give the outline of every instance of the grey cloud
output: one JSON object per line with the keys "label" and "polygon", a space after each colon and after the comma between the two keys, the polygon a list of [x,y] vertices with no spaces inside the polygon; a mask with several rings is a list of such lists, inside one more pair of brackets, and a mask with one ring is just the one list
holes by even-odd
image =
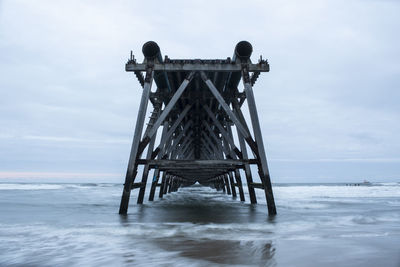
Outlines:
{"label": "grey cloud", "polygon": [[[18,171],[22,168],[29,171],[99,171],[124,173],[141,90],[133,75],[124,72],[124,65],[131,49],[141,61],[141,45],[149,39],[159,42],[163,54],[175,58],[224,58],[232,55],[234,45],[245,38],[254,44],[254,61],[262,54],[271,63],[271,72],[261,75],[254,89],[274,181],[294,181],[359,177],[369,173],[376,179],[397,179],[400,169],[392,159],[400,158],[400,111],[398,103],[400,91],[400,38],[397,33],[400,23],[400,4],[394,1],[283,1],[250,1],[245,5],[238,5],[229,1],[212,1],[212,9],[205,2],[172,1],[94,1],[43,1],[34,3],[29,1],[1,1],[0,13],[0,171]],[[374,162],[366,168],[367,162]]]}

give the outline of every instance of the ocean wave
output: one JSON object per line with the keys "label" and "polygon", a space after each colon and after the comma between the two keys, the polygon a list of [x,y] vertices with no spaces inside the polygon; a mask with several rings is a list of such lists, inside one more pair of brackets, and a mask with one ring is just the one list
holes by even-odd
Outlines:
{"label": "ocean wave", "polygon": [[277,198],[292,199],[320,198],[370,198],[393,197],[400,197],[400,189],[396,186],[383,185],[379,186],[327,186],[322,185],[318,186],[303,186],[281,187],[274,187],[274,193]]}
{"label": "ocean wave", "polygon": [[102,183],[0,183],[0,190],[47,190],[70,189],[78,189],[99,188],[120,187],[121,185],[120,184]]}
{"label": "ocean wave", "polygon": [[373,185],[382,186],[400,186],[400,182],[381,182],[377,183],[372,183]]}
{"label": "ocean wave", "polygon": [[344,234],[338,236],[341,237],[348,238],[352,238],[369,237],[380,237],[387,236],[390,234],[386,232],[383,233],[360,233]]}
{"label": "ocean wave", "polygon": [[55,190],[62,189],[65,187],[59,184],[0,184],[0,190]]}

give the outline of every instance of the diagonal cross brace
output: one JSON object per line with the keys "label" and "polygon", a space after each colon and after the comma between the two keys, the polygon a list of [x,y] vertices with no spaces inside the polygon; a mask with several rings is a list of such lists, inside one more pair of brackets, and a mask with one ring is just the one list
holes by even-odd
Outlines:
{"label": "diagonal cross brace", "polygon": [[247,138],[251,137],[250,133],[246,127],[244,127],[240,121],[229,107],[222,96],[219,92],[218,90],[212,82],[206,75],[204,72],[201,72],[201,77],[208,87],[221,106],[225,111],[227,113],[229,117],[234,123],[238,129],[242,133],[245,138]]}
{"label": "diagonal cross brace", "polygon": [[189,131],[182,143],[178,147],[178,142],[175,147],[173,151],[172,149],[172,154],[171,158],[175,158],[175,157],[180,155],[183,152],[181,151],[186,151],[190,143],[193,139],[191,139],[191,137],[193,133],[193,131]]}
{"label": "diagonal cross brace", "polygon": [[183,136],[191,125],[192,124],[192,120],[191,120],[185,124],[185,126],[178,136],[177,136],[175,140],[174,138],[174,143],[168,148],[166,154],[169,154],[179,143],[183,137]]}
{"label": "diagonal cross brace", "polygon": [[162,123],[167,117],[180,97],[183,93],[192,79],[193,79],[195,72],[191,72],[184,80],[176,91],[175,93],[163,111],[157,119],[153,126],[143,137],[141,142],[140,143],[138,151],[137,156],[140,156],[149,142],[152,136],[155,134]]}
{"label": "diagonal cross brace", "polygon": [[235,154],[231,149],[227,149],[223,144],[227,140],[223,138],[221,139],[217,138],[211,128],[206,121],[203,120],[203,123],[206,127],[210,134],[217,143],[218,147],[222,154],[222,158],[224,153],[225,155],[225,157],[228,158],[235,158]]}
{"label": "diagonal cross brace", "polygon": [[157,120],[153,126],[153,128],[149,131],[148,136],[143,137],[145,138],[147,137],[151,138],[156,132],[158,128],[161,124],[166,118],[180,97],[183,93],[194,76],[194,72],[191,72],[184,80],[175,93]]}
{"label": "diagonal cross brace", "polygon": [[219,150],[220,150],[222,154],[223,153],[223,149],[222,147],[221,140],[217,137],[216,136],[214,132],[209,125],[204,119],[202,122],[204,126],[205,126],[208,131],[210,135],[214,140],[217,145]]}
{"label": "diagonal cross brace", "polygon": [[202,106],[217,127],[224,138],[232,147],[232,148],[238,156],[239,158],[243,158],[242,157],[240,150],[235,146],[233,139],[229,137],[228,133],[226,131],[220,123],[216,118],[210,109],[207,105]]}
{"label": "diagonal cross brace", "polygon": [[253,139],[248,129],[247,124],[245,127],[242,123],[234,113],[229,107],[222,96],[217,89],[210,79],[208,79],[207,75],[203,72],[201,72],[201,76],[203,80],[206,84],[223,109],[227,114],[234,124],[235,124],[237,128],[242,134],[252,150],[257,157],[259,156],[259,151],[258,151],[256,142]]}
{"label": "diagonal cross brace", "polygon": [[186,105],[186,106],[177,119],[168,131],[165,136],[165,139],[161,142],[153,153],[153,155],[156,154],[158,154],[158,150],[159,151],[163,148],[166,143],[170,138],[186,115],[190,109],[191,107],[191,105]]}

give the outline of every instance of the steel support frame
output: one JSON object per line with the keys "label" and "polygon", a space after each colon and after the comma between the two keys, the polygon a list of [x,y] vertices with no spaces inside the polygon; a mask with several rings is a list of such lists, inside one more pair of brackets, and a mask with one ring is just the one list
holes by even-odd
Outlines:
{"label": "steel support frame", "polygon": [[254,134],[258,149],[258,155],[260,163],[258,165],[259,171],[264,188],[265,195],[267,201],[268,211],[270,215],[274,215],[277,213],[274,199],[273,194],[269,171],[263,141],[262,134],[257,111],[255,100],[250,78],[248,67],[244,64],[242,67],[242,78],[247,101]]}
{"label": "steel support frame", "polygon": [[128,165],[124,186],[122,195],[121,200],[119,212],[121,214],[126,214],[128,209],[130,195],[133,183],[136,176],[137,169],[137,165],[136,163],[139,146],[140,139],[143,129],[146,113],[147,108],[153,80],[153,68],[148,64],[146,71],[145,82],[139,107],[132,145]]}
{"label": "steel support frame", "polygon": [[[142,137],[145,115],[150,97],[155,67],[160,72],[160,66],[147,61],[142,94],[137,119],[121,201],[119,213],[126,214],[129,206],[130,191],[134,188],[139,188],[138,205],[143,202],[149,171],[153,168],[154,170],[149,200],[153,202],[156,188],[160,187],[159,195],[160,199],[165,194],[177,191],[180,186],[190,185],[190,178],[179,175],[190,175],[190,172],[179,172],[170,167],[165,168],[153,165],[149,162],[157,157],[156,161],[160,162],[164,159],[177,160],[194,159],[200,154],[204,160],[216,161],[243,160],[242,167],[233,167],[228,169],[216,167],[203,175],[215,175],[205,182],[219,190],[226,192],[233,197],[237,197],[236,188],[238,188],[240,200],[245,201],[241,177],[239,169],[242,168],[245,174],[251,203],[257,203],[255,188],[263,188],[266,197],[269,215],[275,215],[276,211],[267,161],[252,85],[254,79],[250,78],[249,71],[255,65],[241,64],[240,67],[244,90],[239,97],[225,97],[217,88],[215,84],[216,80],[211,81],[205,73],[210,69],[195,68],[189,73],[166,104],[164,110],[152,99],[154,107],[153,114],[155,114]],[[169,115],[197,72],[214,98],[208,103],[202,106],[206,115],[203,120],[195,122],[186,117],[194,103],[186,104],[178,115]],[[246,145],[247,143],[255,158],[251,159],[257,163],[261,184],[255,184],[251,173],[249,157]],[[143,168],[142,179],[140,183],[134,183],[137,171],[140,156],[147,147],[147,153],[145,157],[147,161]],[[241,106],[246,99],[252,124],[253,134],[251,134],[241,110]],[[160,142],[154,151],[157,130],[163,124],[163,129]],[[192,127],[199,127],[203,129],[198,140],[194,139]],[[240,149],[236,146],[232,131],[232,125],[236,128],[237,137]],[[224,66],[224,71],[233,71],[231,67]],[[130,69],[136,73],[141,71],[135,67]],[[170,122],[170,116],[175,116],[174,121]],[[177,71],[166,68],[166,72]],[[227,88],[230,90],[234,89],[238,93],[237,88]],[[251,70],[259,73],[263,70]],[[161,184],[157,183],[161,175]],[[197,170],[193,175],[200,175]],[[178,68],[176,64],[170,68]],[[237,71],[237,64],[233,70]],[[217,104],[217,113],[214,111]]]}

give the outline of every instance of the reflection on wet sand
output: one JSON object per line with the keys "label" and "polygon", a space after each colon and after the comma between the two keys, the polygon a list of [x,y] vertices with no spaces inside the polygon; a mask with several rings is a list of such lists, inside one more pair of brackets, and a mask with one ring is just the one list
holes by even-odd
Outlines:
{"label": "reflection on wet sand", "polygon": [[221,264],[259,265],[263,265],[269,266],[274,263],[273,258],[275,249],[271,241],[263,244],[255,244],[251,241],[219,240],[200,239],[196,240],[184,239],[171,239],[167,238],[165,239],[158,239],[154,240],[158,246],[168,251],[178,252],[180,257],[186,257],[194,259],[203,260]]}
{"label": "reflection on wet sand", "polygon": [[[266,266],[275,265],[274,255],[275,247],[271,239],[272,235],[271,228],[257,229],[248,229],[248,236],[242,236],[247,225],[252,223],[273,224],[275,218],[266,216],[266,208],[260,210],[254,205],[242,203],[236,200],[229,201],[224,195],[208,194],[203,191],[202,194],[192,194],[197,189],[192,189],[186,195],[184,191],[179,194],[171,195],[167,198],[153,203],[139,206],[131,204],[129,216],[121,216],[120,223],[127,227],[137,227],[141,228],[145,225],[158,225],[159,233],[146,234],[147,241],[149,241],[162,250],[189,259],[194,259],[217,264],[232,264]],[[129,241],[133,245],[137,240],[137,236],[132,236]],[[160,232],[170,233],[160,237]],[[251,237],[259,235],[256,239]],[[153,231],[157,231],[153,226]]]}

